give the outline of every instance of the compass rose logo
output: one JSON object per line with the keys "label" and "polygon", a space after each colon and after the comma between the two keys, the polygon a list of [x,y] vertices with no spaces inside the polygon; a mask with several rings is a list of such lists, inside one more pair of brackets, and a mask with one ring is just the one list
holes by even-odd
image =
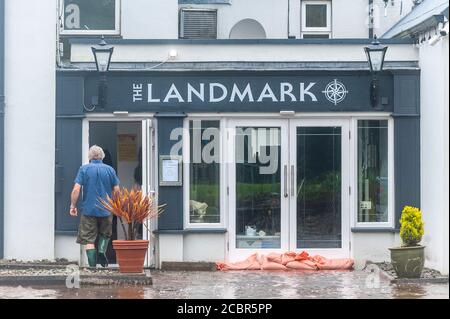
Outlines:
{"label": "compass rose logo", "polygon": [[335,106],[346,98],[347,94],[349,93],[344,84],[340,82],[336,79],[333,80],[335,81],[330,82],[326,87],[324,91],[322,91],[327,99],[329,101],[335,105]]}

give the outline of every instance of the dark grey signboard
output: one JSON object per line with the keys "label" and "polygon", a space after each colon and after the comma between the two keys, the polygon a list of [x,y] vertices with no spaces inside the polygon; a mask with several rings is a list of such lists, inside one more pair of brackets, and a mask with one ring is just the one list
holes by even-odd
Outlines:
{"label": "dark grey signboard", "polygon": [[[299,112],[350,111],[372,111],[370,104],[370,84],[371,78],[370,74],[352,73],[335,73],[329,72],[323,75],[317,72],[308,74],[290,72],[282,73],[247,73],[243,72],[221,73],[207,72],[209,73],[169,73],[148,75],[136,73],[132,74],[111,74],[108,79],[108,104],[106,111],[116,110],[158,112],[271,112],[283,110],[293,110]],[[381,76],[381,95],[384,103],[383,110],[388,111],[393,109],[393,83],[391,75]],[[89,105],[97,94],[97,76],[88,76],[85,81],[85,103]]]}

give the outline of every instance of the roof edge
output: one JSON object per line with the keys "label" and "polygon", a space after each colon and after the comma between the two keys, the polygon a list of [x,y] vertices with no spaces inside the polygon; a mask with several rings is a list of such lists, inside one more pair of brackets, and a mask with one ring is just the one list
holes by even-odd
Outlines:
{"label": "roof edge", "polygon": [[[353,38],[331,39],[190,39],[192,40],[184,39],[126,39],[115,37],[106,37],[107,44],[116,45],[165,45],[169,44],[174,45],[369,45],[374,40],[367,38]],[[74,37],[68,37],[69,44],[80,44],[93,45],[99,43],[100,37]],[[414,42],[409,39],[380,39],[380,42],[384,44],[411,44]]]}
{"label": "roof edge", "polygon": [[[363,61],[336,62],[324,61],[308,62],[238,62],[226,61],[224,62],[219,61],[215,62],[173,62],[162,65],[151,63],[113,63],[111,66],[111,72],[118,72],[122,71],[135,72],[170,72],[223,71],[252,71],[256,72],[267,71],[341,71],[369,71],[368,63]],[[418,61],[387,61],[384,68],[386,71],[405,70],[420,70]],[[70,71],[75,72],[91,72],[96,71],[94,63],[74,63],[61,66],[58,70],[62,72]]]}

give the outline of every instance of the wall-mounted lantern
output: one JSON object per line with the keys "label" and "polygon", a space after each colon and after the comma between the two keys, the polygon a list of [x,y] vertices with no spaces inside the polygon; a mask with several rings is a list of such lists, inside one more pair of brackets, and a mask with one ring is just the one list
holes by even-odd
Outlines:
{"label": "wall-mounted lantern", "polygon": [[95,61],[97,70],[100,76],[99,84],[98,89],[98,106],[102,109],[106,108],[107,100],[107,79],[106,75],[109,71],[112,56],[114,51],[114,47],[108,45],[105,40],[103,36],[99,44],[92,47],[92,51],[94,56]]}
{"label": "wall-mounted lantern", "polygon": [[379,82],[378,75],[383,69],[385,58],[386,52],[388,48],[387,46],[383,45],[378,41],[375,35],[373,42],[368,46],[364,48],[372,75],[371,88],[371,101],[372,107],[377,107],[379,104]]}

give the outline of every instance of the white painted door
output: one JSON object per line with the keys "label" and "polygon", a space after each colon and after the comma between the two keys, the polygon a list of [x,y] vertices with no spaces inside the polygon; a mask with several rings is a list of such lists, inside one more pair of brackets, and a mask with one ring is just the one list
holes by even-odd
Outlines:
{"label": "white painted door", "polygon": [[258,120],[230,120],[228,139],[228,156],[227,160],[229,193],[229,261],[241,260],[256,252],[261,253],[295,251],[305,250],[311,254],[320,254],[328,258],[349,257],[349,120],[320,119],[316,120],[287,119]]}

